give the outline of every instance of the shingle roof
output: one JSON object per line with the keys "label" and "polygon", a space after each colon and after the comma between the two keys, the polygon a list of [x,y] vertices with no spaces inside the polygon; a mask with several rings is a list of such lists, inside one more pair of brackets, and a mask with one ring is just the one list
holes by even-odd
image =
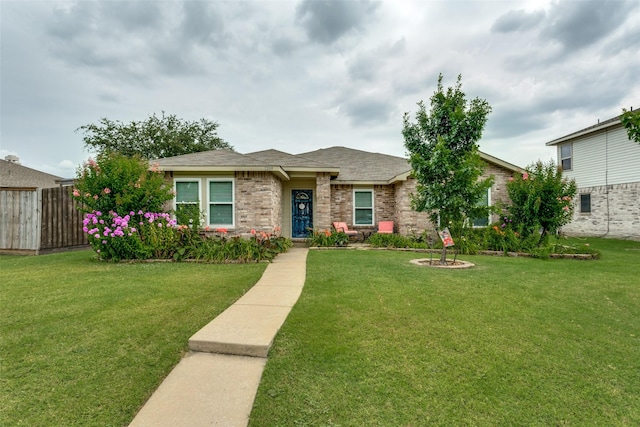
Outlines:
{"label": "shingle roof", "polygon": [[163,168],[182,166],[196,167],[199,166],[213,167],[218,166],[224,167],[259,166],[265,166],[264,162],[255,159],[249,156],[226,149],[220,149],[194,153],[160,159],[153,161]]}
{"label": "shingle roof", "polygon": [[320,163],[329,164],[340,168],[340,172],[335,182],[343,181],[348,182],[362,181],[367,182],[387,182],[399,175],[410,172],[411,167],[406,158],[377,153],[368,152],[344,147],[333,147],[300,154],[298,156],[315,161]]}
{"label": "shingle roof", "polygon": [[55,187],[59,185],[56,181],[60,181],[64,178],[23,166],[16,163],[9,162],[4,160],[0,160],[0,187],[23,188],[46,188]]}
{"label": "shingle roof", "polygon": [[[411,171],[411,166],[406,158],[342,147],[331,147],[310,152],[294,155],[272,149],[244,154],[237,153],[229,150],[215,150],[190,154],[156,160],[162,170],[200,171],[209,170],[232,170],[236,171],[245,170],[270,170],[288,180],[291,172],[314,171],[322,171],[331,172],[335,178],[333,182],[338,183],[391,183],[395,178],[404,179]],[[494,157],[480,153],[484,160],[515,171],[523,171],[522,169]]]}

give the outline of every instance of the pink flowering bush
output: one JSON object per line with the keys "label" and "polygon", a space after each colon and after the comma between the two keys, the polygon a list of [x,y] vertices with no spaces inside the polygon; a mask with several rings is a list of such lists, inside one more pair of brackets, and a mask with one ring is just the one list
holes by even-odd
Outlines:
{"label": "pink flowering bush", "polygon": [[86,214],[83,224],[83,231],[87,233],[89,242],[100,259],[117,261],[124,260],[164,259],[169,260],[195,260],[205,262],[252,262],[273,259],[278,253],[285,252],[291,245],[291,241],[282,237],[277,233],[268,233],[262,232],[248,239],[237,236],[229,237],[226,229],[217,229],[216,234],[209,236],[185,225],[180,225],[167,213],[144,212],[140,210],[136,212],[132,211],[123,216],[112,211],[107,214],[97,211]]}
{"label": "pink flowering bush", "polygon": [[173,198],[172,190],[165,182],[163,174],[155,167],[139,157],[128,157],[118,153],[102,153],[97,156],[96,160],[90,159],[77,170],[76,180],[72,194],[78,208],[84,213],[99,212],[116,212],[123,216],[133,211],[158,212],[162,211],[164,203]]}

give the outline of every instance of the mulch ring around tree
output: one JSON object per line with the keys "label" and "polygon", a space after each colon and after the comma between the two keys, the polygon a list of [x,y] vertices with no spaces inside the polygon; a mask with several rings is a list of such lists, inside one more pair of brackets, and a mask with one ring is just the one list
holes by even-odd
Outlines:
{"label": "mulch ring around tree", "polygon": [[475,266],[475,264],[470,262],[459,260],[451,260],[447,259],[446,264],[442,264],[439,258],[424,258],[420,259],[414,259],[409,262],[416,265],[436,268],[451,269],[466,269],[471,268]]}

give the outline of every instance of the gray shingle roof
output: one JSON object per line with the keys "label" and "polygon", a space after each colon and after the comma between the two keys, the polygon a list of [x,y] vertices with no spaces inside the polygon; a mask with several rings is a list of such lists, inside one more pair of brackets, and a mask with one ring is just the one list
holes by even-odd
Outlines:
{"label": "gray shingle roof", "polygon": [[16,163],[9,162],[4,160],[0,160],[0,187],[25,188],[46,188],[55,187],[59,185],[56,181],[60,181],[64,178],[23,166]]}
{"label": "gray shingle roof", "polygon": [[[411,171],[411,166],[406,158],[342,147],[333,147],[295,155],[272,149],[244,154],[237,153],[229,150],[214,150],[161,159],[156,161],[162,169],[167,170],[216,170],[271,170],[288,179],[288,174],[305,170],[310,171],[327,171],[337,176],[333,182],[337,183],[344,182],[353,183],[357,182],[368,183],[387,183],[400,176],[407,174]],[[522,171],[519,167],[507,163],[486,154],[480,153],[484,160],[509,169]]]}
{"label": "gray shingle roof", "polygon": [[386,182],[397,176],[408,172],[412,169],[406,158],[382,154],[363,151],[344,147],[330,147],[332,148],[322,149],[306,153],[299,154],[298,156],[315,161],[320,163],[329,164],[340,168],[340,172],[335,182],[343,181],[348,182],[362,181],[367,182]]}

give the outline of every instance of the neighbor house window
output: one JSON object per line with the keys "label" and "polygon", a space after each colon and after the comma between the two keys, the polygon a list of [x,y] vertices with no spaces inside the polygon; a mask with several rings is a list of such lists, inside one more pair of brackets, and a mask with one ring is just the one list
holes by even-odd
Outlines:
{"label": "neighbor house window", "polygon": [[[474,218],[472,222],[473,227],[485,227],[489,225],[490,221],[490,213],[486,217]],[[477,204],[479,206],[490,206],[490,195],[491,189],[489,188],[482,198]]]}
{"label": "neighbor house window", "polygon": [[564,144],[560,146],[560,154],[561,166],[563,171],[572,170],[572,146],[569,142],[568,144]]}
{"label": "neighbor house window", "polygon": [[374,225],[373,204],[373,190],[354,190],[354,225]]}
{"label": "neighbor house window", "polygon": [[226,227],[230,227],[234,226],[234,183],[233,179],[210,179],[208,182],[208,194],[209,198],[208,209],[208,222],[210,226]]}
{"label": "neighbor house window", "polygon": [[591,195],[590,193],[588,194],[580,194],[580,212],[583,213],[590,213],[591,211]]}
{"label": "neighbor house window", "polygon": [[200,181],[196,179],[175,179],[175,215],[179,225],[198,225],[200,217]]}

